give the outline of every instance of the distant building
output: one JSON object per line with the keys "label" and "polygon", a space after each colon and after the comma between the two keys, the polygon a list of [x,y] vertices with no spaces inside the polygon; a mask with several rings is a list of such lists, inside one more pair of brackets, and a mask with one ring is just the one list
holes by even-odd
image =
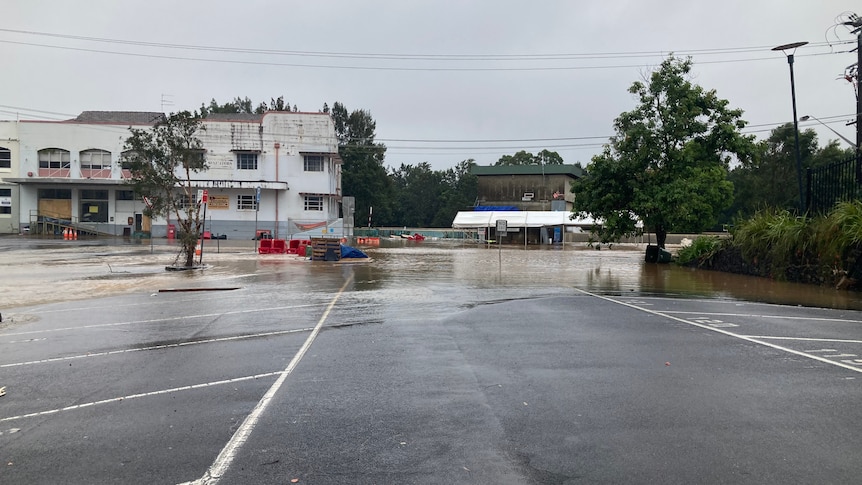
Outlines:
{"label": "distant building", "polygon": [[472,172],[478,178],[478,196],[477,207],[507,207],[525,211],[571,211],[574,197],[571,191],[571,183],[584,175],[584,170],[575,165],[511,165],[507,166],[474,166]]}
{"label": "distant building", "polygon": [[[341,168],[333,120],[327,113],[269,112],[262,114],[212,114],[204,120],[200,135],[209,169],[193,176],[193,187],[209,192],[205,230],[231,238],[252,239],[256,229],[268,230],[275,236],[286,238],[291,234],[306,231],[324,232],[338,220],[341,195]],[[123,167],[123,144],[130,135],[129,128],[147,128],[165,117],[163,113],[86,111],[74,119],[65,121],[0,121],[0,232],[17,232],[26,227],[36,230],[44,220],[62,220],[105,235],[131,235],[150,232],[155,237],[166,237],[169,219],[150,220],[143,215],[144,201],[135,196],[126,182],[131,173]]]}
{"label": "distant building", "polygon": [[[561,244],[573,239],[572,233],[580,233],[596,224],[591,218],[571,219],[574,197],[571,191],[571,182],[585,175],[583,169],[575,165],[511,165],[507,166],[474,166],[472,172],[478,178],[478,197],[473,211],[459,211],[453,221],[453,228],[476,232],[478,239],[491,239],[502,238],[507,244]],[[507,233],[503,236],[496,233],[499,221],[505,221]]]}

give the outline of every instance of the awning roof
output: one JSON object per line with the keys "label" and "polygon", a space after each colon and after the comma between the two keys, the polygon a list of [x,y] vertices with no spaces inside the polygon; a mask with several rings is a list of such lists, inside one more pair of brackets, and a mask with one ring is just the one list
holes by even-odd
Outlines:
{"label": "awning roof", "polygon": [[453,228],[468,228],[495,227],[497,220],[506,220],[507,227],[538,227],[561,226],[574,226],[589,227],[597,224],[592,218],[579,218],[571,219],[571,213],[566,211],[497,211],[487,212],[462,211],[457,213],[452,225]]}

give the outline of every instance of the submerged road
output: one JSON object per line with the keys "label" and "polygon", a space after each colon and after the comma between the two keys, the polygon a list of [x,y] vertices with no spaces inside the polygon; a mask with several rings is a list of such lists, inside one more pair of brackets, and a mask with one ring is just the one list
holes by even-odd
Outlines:
{"label": "submerged road", "polygon": [[126,295],[3,310],[4,322],[0,330],[0,383],[8,393],[0,399],[0,483],[421,484],[718,483],[857,483],[862,471],[862,312],[798,307],[729,300],[628,292],[596,292],[583,285],[476,276],[483,271],[461,255],[434,254],[401,265],[402,252],[367,264],[280,263],[275,270],[212,280],[180,279],[181,287],[233,290],[182,292],[141,291]]}

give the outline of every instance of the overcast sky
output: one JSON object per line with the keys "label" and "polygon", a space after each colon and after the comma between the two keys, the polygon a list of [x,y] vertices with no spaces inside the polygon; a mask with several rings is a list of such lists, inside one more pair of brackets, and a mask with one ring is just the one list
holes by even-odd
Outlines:
{"label": "overcast sky", "polygon": [[[6,0],[2,6],[0,119],[67,119],[85,110],[162,111],[194,110],[213,98],[222,103],[239,96],[258,102],[283,95],[301,111],[319,111],[325,103],[341,102],[349,109],[368,109],[377,123],[377,139],[389,146],[385,162],[391,167],[428,161],[434,169],[445,169],[469,157],[486,166],[521,149],[535,153],[544,148],[560,153],[567,163],[587,163],[612,133],[613,120],[636,103],[626,89],[672,52],[693,56],[695,81],[744,110],[751,132],[764,139],[772,127],[792,120],[790,78],[786,56],[769,48],[800,40],[813,44],[797,50],[795,68],[798,114],[816,116],[849,139],[855,139],[855,127],[844,124],[855,116],[855,94],[851,84],[842,79],[846,67],[856,62],[855,36],[839,23],[849,10],[862,14],[860,3],[847,0],[725,0],[718,2],[683,0],[578,1],[444,0],[233,1],[217,0]],[[839,138],[813,120],[799,125],[817,129],[822,142]]]}

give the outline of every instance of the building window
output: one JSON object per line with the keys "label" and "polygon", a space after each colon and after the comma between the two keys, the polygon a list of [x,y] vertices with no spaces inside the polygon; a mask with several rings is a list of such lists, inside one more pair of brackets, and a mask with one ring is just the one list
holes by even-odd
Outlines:
{"label": "building window", "polygon": [[39,161],[39,167],[45,169],[70,169],[70,151],[59,149],[46,149],[38,151]]}
{"label": "building window", "polygon": [[5,188],[7,189],[0,188],[0,215],[5,214],[11,214],[12,196],[11,191],[12,193],[12,188]]}
{"label": "building window", "polygon": [[304,171],[309,172],[324,172],[324,157],[321,155],[304,155]]}
{"label": "building window", "polygon": [[237,210],[257,210],[256,195],[237,195]]}
{"label": "building window", "polygon": [[111,153],[107,151],[94,149],[95,150],[86,150],[79,153],[81,170],[110,170],[111,166]]}
{"label": "building window", "polygon": [[178,206],[183,210],[189,209],[192,205],[197,203],[197,195],[195,194],[192,195],[191,199],[184,194],[180,194],[177,196],[178,202]]}
{"label": "building window", "polygon": [[82,222],[108,222],[108,204],[109,194],[108,190],[80,190],[81,206],[81,216],[80,218]]}
{"label": "building window", "polygon": [[237,169],[242,170],[258,170],[258,153],[244,153],[240,152],[242,153],[237,153]]}
{"label": "building window", "polygon": [[304,201],[304,211],[323,211],[323,197],[319,196],[305,196]]}
{"label": "building window", "polygon": [[38,189],[38,198],[41,199],[67,200],[71,200],[71,189]]}
{"label": "building window", "polygon": [[117,190],[115,194],[116,201],[131,201],[135,200],[135,195],[133,190]]}
{"label": "building window", "polygon": [[4,147],[0,147],[0,169],[7,168],[11,168],[11,151]]}

